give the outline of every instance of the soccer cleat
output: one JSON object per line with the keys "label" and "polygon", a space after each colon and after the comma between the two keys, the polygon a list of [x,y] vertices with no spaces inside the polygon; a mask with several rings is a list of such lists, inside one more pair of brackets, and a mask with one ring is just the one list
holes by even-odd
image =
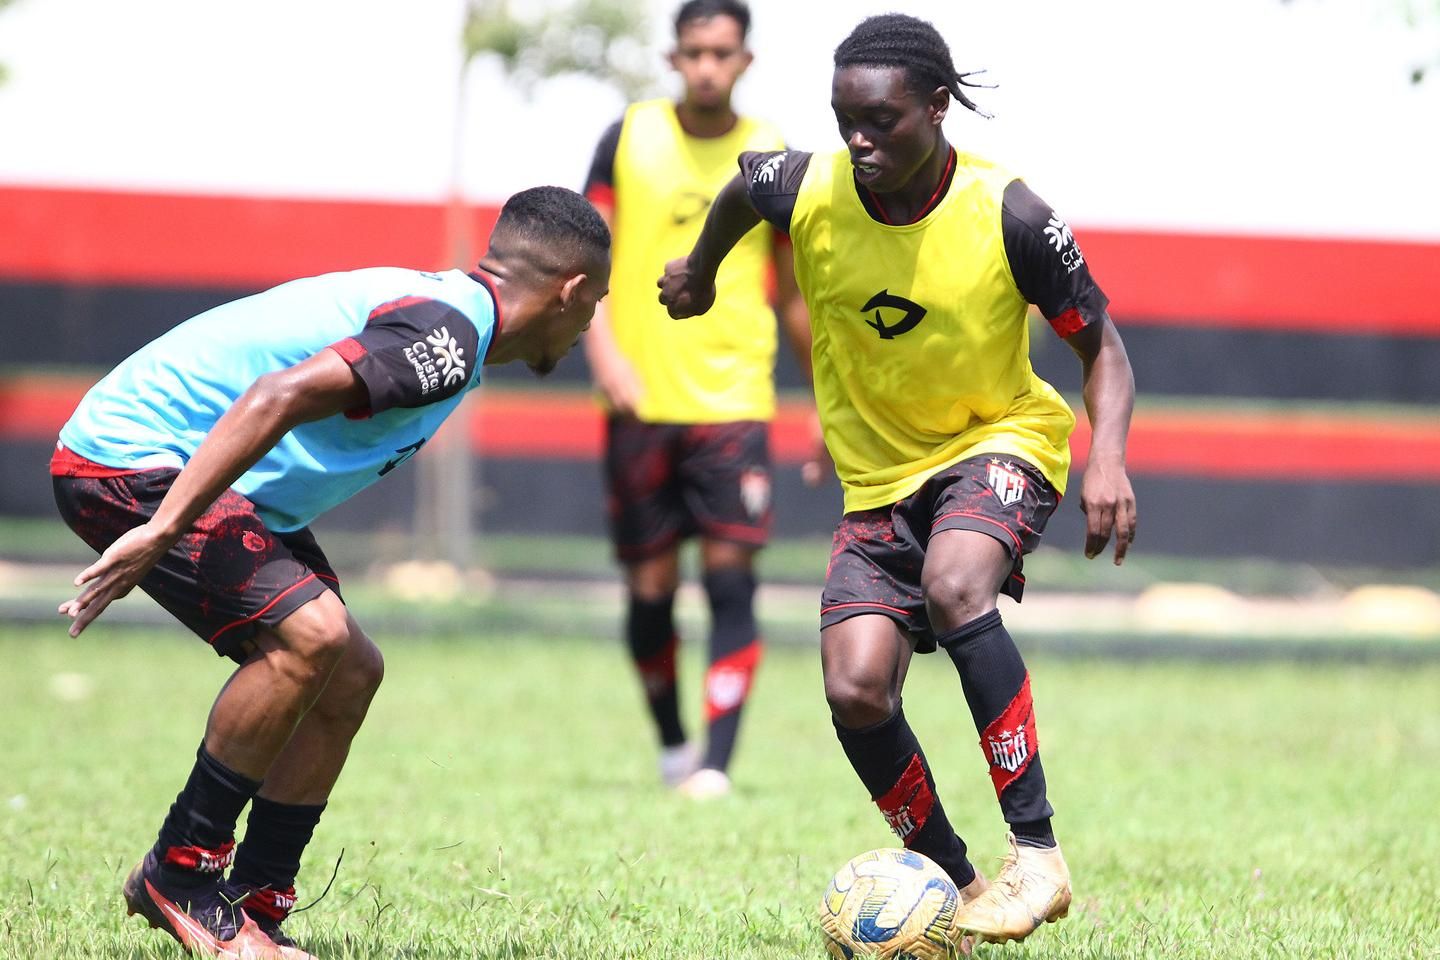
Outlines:
{"label": "soccer cleat", "polygon": [[677,792],[684,796],[698,800],[711,799],[726,796],[731,792],[731,781],[727,774],[718,769],[701,767],[675,787]]}
{"label": "soccer cleat", "polygon": [[152,850],[131,872],[121,888],[129,915],[141,914],[151,926],[167,933],[194,955],[232,960],[300,960],[307,955],[287,952],[270,940],[244,911],[224,895],[218,879],[210,879],[194,887],[183,887],[165,882]]}
{"label": "soccer cleat", "polygon": [[1000,872],[988,889],[960,908],[954,926],[961,934],[974,936],[980,942],[1005,943],[1012,940],[1022,940],[1044,923],[1058,921],[1067,915],[1072,898],[1069,871],[1059,847],[1043,848],[1019,845],[1012,834],[1006,834],[1012,851],[1005,858]]}
{"label": "soccer cleat", "polygon": [[[958,890],[961,907],[973,901],[990,889],[990,881],[977,869],[971,882]],[[969,957],[973,955],[975,944],[975,937],[967,933],[962,929],[954,929],[954,941],[958,957]]]}
{"label": "soccer cleat", "polygon": [[281,891],[266,887],[258,888],[245,884],[236,884],[226,881],[221,887],[227,899],[242,907],[264,934],[280,948],[286,960],[318,960],[314,956],[299,948],[293,939],[280,928],[295,904],[294,887]]}
{"label": "soccer cleat", "polygon": [[668,787],[676,787],[698,769],[701,759],[698,747],[690,741],[673,746],[662,747],[659,759],[659,770],[662,782]]}

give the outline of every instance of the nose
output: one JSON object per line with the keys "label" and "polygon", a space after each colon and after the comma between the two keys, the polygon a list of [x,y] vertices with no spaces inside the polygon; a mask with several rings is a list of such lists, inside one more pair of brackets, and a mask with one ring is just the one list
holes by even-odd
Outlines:
{"label": "nose", "polygon": [[852,130],[847,140],[847,145],[852,154],[861,154],[867,152],[873,148],[873,144],[864,135],[859,129]]}

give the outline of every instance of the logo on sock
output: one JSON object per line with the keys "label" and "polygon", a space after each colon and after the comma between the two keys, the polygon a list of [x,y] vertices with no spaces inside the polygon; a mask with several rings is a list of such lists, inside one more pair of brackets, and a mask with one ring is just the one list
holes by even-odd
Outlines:
{"label": "logo on sock", "polygon": [[742,649],[718,660],[708,668],[706,679],[706,721],[710,722],[739,708],[747,698],[760,660],[762,648],[760,642],[752,642]]}
{"label": "logo on sock", "polygon": [[894,786],[884,795],[874,800],[894,833],[907,846],[927,821],[935,804],[935,796],[928,782],[923,764],[919,754],[913,754],[904,772]]}
{"label": "logo on sock", "polygon": [[1028,742],[1026,735],[1026,725],[1022,723],[1014,730],[1000,730],[998,738],[986,737],[991,755],[991,763],[1011,773],[1015,773],[1029,756]]}
{"label": "logo on sock", "polygon": [[235,843],[231,840],[214,849],[209,849],[196,846],[171,846],[165,852],[162,862],[201,873],[221,873],[230,866],[234,859]]}
{"label": "logo on sock", "polygon": [[995,718],[983,731],[980,743],[990,765],[990,773],[998,796],[1017,778],[1023,773],[1038,750],[1038,739],[1036,733],[1030,679],[1027,672],[1020,690],[999,717]]}

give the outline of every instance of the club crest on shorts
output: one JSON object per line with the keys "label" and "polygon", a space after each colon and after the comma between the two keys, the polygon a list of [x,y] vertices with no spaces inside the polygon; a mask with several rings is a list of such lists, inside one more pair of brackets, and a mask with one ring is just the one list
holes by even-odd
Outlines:
{"label": "club crest on shorts", "polygon": [[1023,496],[1027,486],[1027,478],[1011,464],[992,459],[988,466],[987,481],[1002,505],[1008,506],[1019,502]]}
{"label": "club crest on shorts", "polygon": [[752,467],[745,470],[740,476],[739,483],[741,502],[746,514],[753,520],[762,517],[769,507],[771,495],[771,484],[768,472],[764,468]]}

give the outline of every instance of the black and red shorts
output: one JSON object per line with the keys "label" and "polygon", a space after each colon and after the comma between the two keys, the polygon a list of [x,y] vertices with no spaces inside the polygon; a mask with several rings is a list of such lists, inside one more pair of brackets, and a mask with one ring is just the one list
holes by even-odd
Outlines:
{"label": "black and red shorts", "polygon": [[[250,500],[228,489],[204,512],[138,586],[221,655],[243,662],[253,647],[249,642],[260,627],[272,627],[328,589],[339,592],[337,577],[309,528],[278,534],[265,527]],[[125,471],[98,465],[61,447],[50,464],[54,491],[62,519],[90,546],[101,553],[127,531],[150,520],[180,471],[172,468]]]}
{"label": "black and red shorts", "polygon": [[917,652],[932,652],[936,646],[921,586],[925,556],[931,536],[944,530],[968,530],[989,534],[1008,549],[1012,562],[1011,572],[999,591],[1020,602],[1024,588],[1023,557],[1038,545],[1045,526],[1061,497],[1035,466],[1011,456],[982,455],[963,460],[929,478],[915,494],[889,506],[845,514],[835,529],[821,604],[821,629],[857,615],[879,613],[890,617],[915,640]]}
{"label": "black and red shorts", "polygon": [[756,420],[708,424],[656,424],[613,415],[607,421],[605,464],[611,533],[618,557],[626,563],[646,559],[693,535],[758,547],[767,542],[771,518],[771,465],[767,424]]}

